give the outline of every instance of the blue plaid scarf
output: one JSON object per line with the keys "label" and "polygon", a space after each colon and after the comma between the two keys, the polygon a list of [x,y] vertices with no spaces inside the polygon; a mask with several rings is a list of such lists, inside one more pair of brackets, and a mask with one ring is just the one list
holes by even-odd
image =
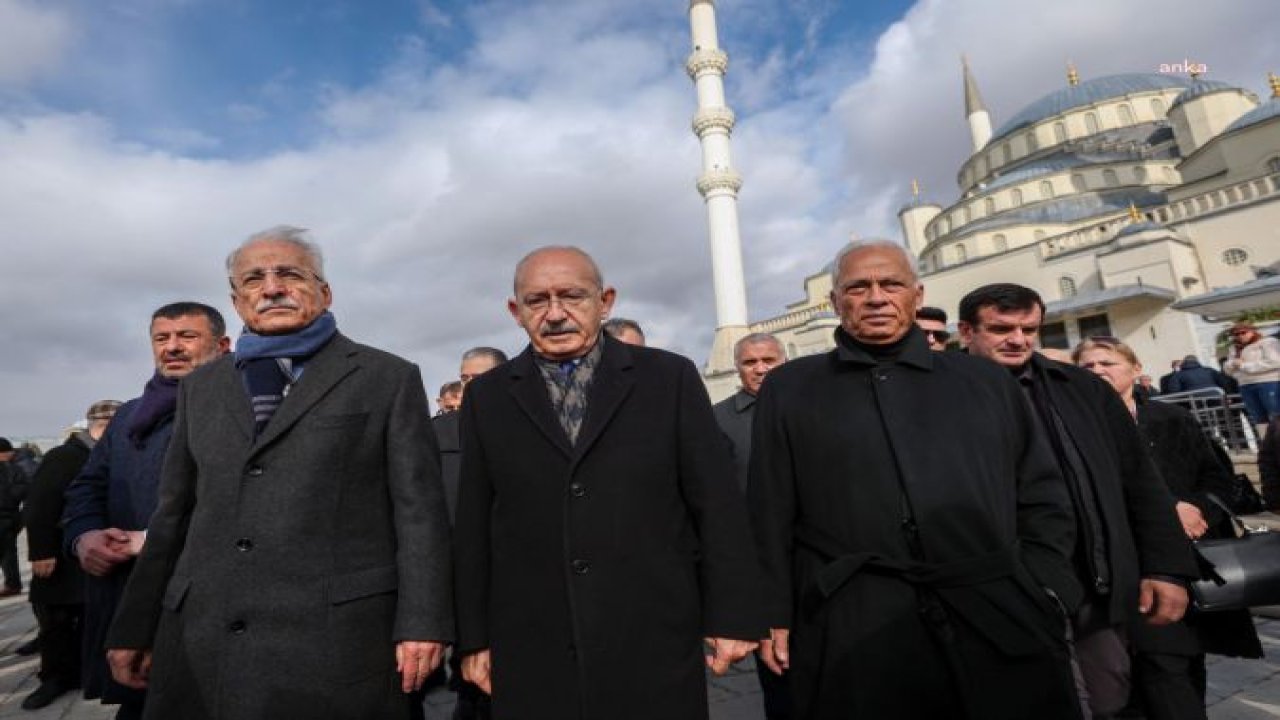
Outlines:
{"label": "blue plaid scarf", "polygon": [[236,345],[235,364],[242,373],[254,413],[255,436],[259,436],[282,402],[290,385],[301,372],[301,365],[325,345],[337,333],[336,318],[327,310],[308,326],[294,333],[270,336],[257,335],[245,328]]}

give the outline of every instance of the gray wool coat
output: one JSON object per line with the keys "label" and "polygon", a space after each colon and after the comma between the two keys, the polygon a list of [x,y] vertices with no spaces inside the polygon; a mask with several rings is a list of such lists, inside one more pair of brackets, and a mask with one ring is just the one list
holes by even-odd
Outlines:
{"label": "gray wool coat", "polygon": [[107,641],[108,648],[153,648],[154,656],[145,718],[248,720],[291,717],[340,720],[408,717],[408,703],[400,691],[394,653],[398,640],[451,640],[453,629],[449,533],[436,446],[419,371],[407,361],[337,336],[306,363],[305,369],[260,437],[255,440],[248,394],[230,356],[194,372],[182,382],[174,434],[162,474],[159,505]]}

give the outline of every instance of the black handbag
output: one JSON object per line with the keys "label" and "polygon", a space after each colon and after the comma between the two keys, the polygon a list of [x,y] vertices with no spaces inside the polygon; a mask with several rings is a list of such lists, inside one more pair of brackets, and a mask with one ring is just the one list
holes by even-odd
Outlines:
{"label": "black handbag", "polygon": [[1273,532],[1266,528],[1250,529],[1219,499],[1210,494],[1208,498],[1228,513],[1235,537],[1196,541],[1193,545],[1200,564],[1202,578],[1191,585],[1193,605],[1202,612],[1243,609],[1259,606],[1280,604],[1280,532]]}
{"label": "black handbag", "polygon": [[1265,503],[1263,498],[1247,475],[1241,474],[1235,474],[1233,481],[1230,497],[1224,498],[1226,505],[1235,513],[1239,515],[1250,515],[1260,513],[1265,510]]}

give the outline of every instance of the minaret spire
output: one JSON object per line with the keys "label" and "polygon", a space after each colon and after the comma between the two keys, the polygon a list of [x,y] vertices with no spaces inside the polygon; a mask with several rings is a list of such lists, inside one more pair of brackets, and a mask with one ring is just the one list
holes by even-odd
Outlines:
{"label": "minaret spire", "polygon": [[966,56],[961,56],[965,98],[965,110],[970,129],[973,152],[977,152],[988,143],[993,133],[990,115],[983,102],[976,83],[969,66]]}
{"label": "minaret spire", "polygon": [[733,345],[748,332],[747,305],[737,207],[737,194],[742,185],[741,176],[733,169],[730,150],[730,135],[735,123],[735,115],[726,104],[723,79],[728,67],[728,57],[719,47],[713,0],[690,0],[689,10],[693,48],[685,66],[696,87],[698,107],[693,119],[693,130],[700,140],[702,151],[702,172],[696,184],[706,203],[717,315],[717,330],[705,373],[710,376],[734,373]]}

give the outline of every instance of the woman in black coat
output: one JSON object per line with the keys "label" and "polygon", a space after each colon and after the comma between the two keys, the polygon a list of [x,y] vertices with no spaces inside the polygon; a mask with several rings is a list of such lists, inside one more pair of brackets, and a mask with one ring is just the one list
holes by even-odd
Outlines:
{"label": "woman in black coat", "polygon": [[[1224,512],[1208,498],[1210,494],[1223,498],[1231,491],[1232,471],[1220,461],[1196,420],[1185,410],[1173,404],[1135,398],[1134,383],[1143,368],[1131,348],[1114,338],[1092,338],[1081,343],[1072,353],[1076,364],[1099,375],[1115,388],[1135,418],[1151,458],[1175,498],[1177,514],[1189,539],[1211,537],[1230,526]],[[1149,720],[1203,720],[1206,680],[1205,653],[1255,658],[1262,657],[1261,645],[1247,610],[1189,614],[1184,621],[1164,627],[1132,622],[1130,639],[1133,656],[1133,704],[1140,704]]]}

